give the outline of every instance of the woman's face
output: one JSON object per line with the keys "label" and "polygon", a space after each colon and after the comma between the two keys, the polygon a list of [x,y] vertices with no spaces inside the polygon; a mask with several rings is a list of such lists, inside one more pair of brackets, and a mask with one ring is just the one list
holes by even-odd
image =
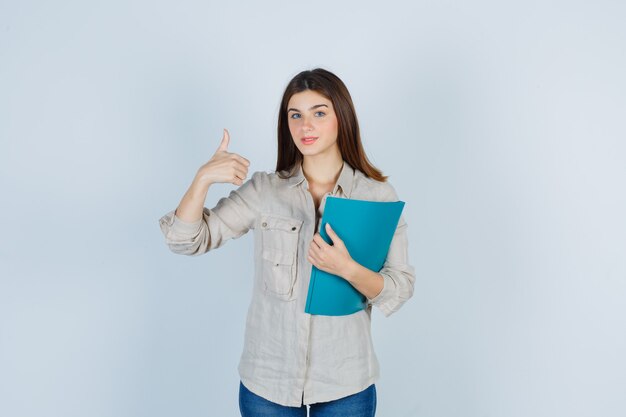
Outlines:
{"label": "woman's face", "polygon": [[338,126],[337,118],[331,101],[316,91],[306,90],[292,96],[288,102],[287,111],[288,124],[292,138],[296,146],[304,156],[319,155],[332,152],[340,152],[337,144]]}

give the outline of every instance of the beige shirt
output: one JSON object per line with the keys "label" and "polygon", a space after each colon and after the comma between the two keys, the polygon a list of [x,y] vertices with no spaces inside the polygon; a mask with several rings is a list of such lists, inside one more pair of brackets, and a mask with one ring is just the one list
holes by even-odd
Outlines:
{"label": "beige shirt", "polygon": [[[308,249],[315,233],[319,231],[313,199],[299,164],[294,175],[283,180],[274,173],[258,172],[227,197],[221,198],[213,209],[203,208],[203,218],[193,223],[184,222],[171,211],[160,218],[159,223],[167,244],[173,253],[196,256],[220,247],[229,240],[237,238],[254,229],[254,272],[252,298],[247,315],[243,350],[238,368],[242,383],[251,391],[273,402],[287,406],[297,406],[329,401],[359,392],[375,382],[379,376],[379,365],[371,339],[371,306],[376,305],[386,317],[395,312],[412,296],[415,278],[414,269],[408,262],[407,222],[401,216],[383,267],[379,272],[384,280],[384,287],[376,297],[368,300],[368,308],[347,316],[331,316],[311,315],[304,312],[312,265],[307,259]],[[318,210],[319,218],[323,213],[326,196],[377,201],[399,201],[394,188],[387,182],[379,182],[368,178],[345,162],[332,193],[325,194]]]}

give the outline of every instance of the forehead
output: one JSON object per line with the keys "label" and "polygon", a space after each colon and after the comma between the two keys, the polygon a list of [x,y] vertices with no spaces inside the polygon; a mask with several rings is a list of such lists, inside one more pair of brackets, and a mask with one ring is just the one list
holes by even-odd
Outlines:
{"label": "forehead", "polygon": [[312,90],[306,90],[295,94],[289,99],[288,107],[296,107],[299,109],[303,110],[303,107],[307,109],[313,105],[318,104],[326,104],[330,107],[332,107],[331,101],[316,91]]}

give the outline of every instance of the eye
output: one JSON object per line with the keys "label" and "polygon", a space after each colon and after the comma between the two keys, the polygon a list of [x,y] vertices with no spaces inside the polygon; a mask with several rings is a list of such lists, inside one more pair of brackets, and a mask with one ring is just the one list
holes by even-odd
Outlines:
{"label": "eye", "polygon": [[292,116],[291,114],[290,118],[295,119],[300,118],[298,117],[294,117],[296,116],[300,116],[300,114],[298,113],[292,113]]}
{"label": "eye", "polygon": [[322,113],[320,114],[324,115],[326,114],[323,112],[323,111],[319,111],[314,114]]}

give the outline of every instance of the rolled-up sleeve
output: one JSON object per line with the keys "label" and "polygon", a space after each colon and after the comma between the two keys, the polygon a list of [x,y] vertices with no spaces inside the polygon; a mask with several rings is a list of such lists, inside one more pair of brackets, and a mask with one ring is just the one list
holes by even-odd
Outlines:
{"label": "rolled-up sleeve", "polygon": [[162,216],[159,220],[159,226],[165,238],[166,243],[172,252],[183,255],[196,256],[220,247],[228,240],[237,238],[245,234],[254,226],[259,210],[264,172],[254,172],[250,179],[245,182],[236,190],[232,190],[228,196],[221,198],[213,208],[203,208],[202,218],[194,222],[185,222],[175,215],[175,209]]}
{"label": "rolled-up sleeve", "polygon": [[[412,297],[414,291],[415,275],[415,270],[413,266],[409,264],[408,253],[408,243],[407,230],[408,226],[403,215],[401,215],[396,230],[392,239],[385,263],[379,272],[383,278],[383,288],[379,294],[373,298],[368,300],[369,303],[379,308],[386,317],[397,311],[408,299]],[[397,195],[390,185],[392,196],[388,201],[398,201]]]}

